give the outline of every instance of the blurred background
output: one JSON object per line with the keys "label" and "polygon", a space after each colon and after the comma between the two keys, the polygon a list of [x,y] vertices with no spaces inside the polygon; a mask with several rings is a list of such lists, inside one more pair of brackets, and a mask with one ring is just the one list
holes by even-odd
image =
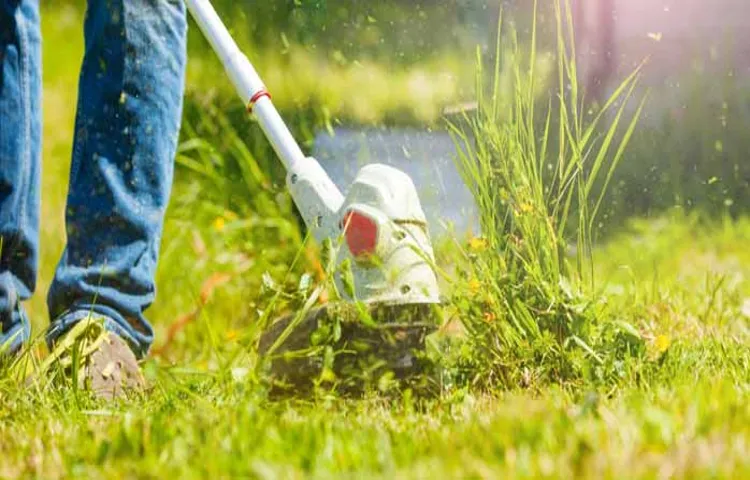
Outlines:
{"label": "blurred background", "polygon": [[[420,189],[433,189],[426,196],[434,230],[476,231],[471,200],[451,163],[456,151],[445,126],[475,108],[478,65],[493,65],[501,10],[504,33],[514,24],[521,44],[531,41],[534,2],[527,0],[397,0],[365,1],[339,0],[214,0],[216,6],[274,94],[274,100],[307,152],[317,154],[342,185],[359,163],[375,160],[397,164],[417,173]],[[649,95],[642,122],[617,172],[601,223],[602,236],[623,226],[630,217],[656,216],[678,207],[713,216],[741,216],[750,206],[750,4],[745,0],[574,0],[571,13],[585,105],[592,110],[636,67],[647,60],[637,95]],[[226,80],[207,45],[194,27],[190,32],[188,84],[181,145],[172,205],[169,212],[159,273],[159,300],[151,312],[157,331],[156,354],[172,359],[201,353],[181,349],[197,335],[231,336],[262,313],[264,292],[275,286],[295,285],[303,272],[320,272],[314,252],[290,269],[305,237],[283,186],[283,171]],[[82,42],[83,0],[43,1],[45,109],[44,186],[41,288],[29,307],[38,330],[47,323],[43,297],[64,243],[63,217]],[[554,81],[556,23],[552,1],[540,0],[537,15],[541,69]]]}
{"label": "blurred background", "polygon": [[674,206],[679,206],[735,215],[747,210],[750,148],[750,3],[743,0],[718,0],[711,2],[696,0],[579,0],[574,7],[577,41],[581,55],[582,76],[593,97],[606,96],[607,89],[646,59],[641,85],[649,94],[642,127],[620,171],[620,180],[614,200],[621,203],[617,210],[619,215],[642,214]]}

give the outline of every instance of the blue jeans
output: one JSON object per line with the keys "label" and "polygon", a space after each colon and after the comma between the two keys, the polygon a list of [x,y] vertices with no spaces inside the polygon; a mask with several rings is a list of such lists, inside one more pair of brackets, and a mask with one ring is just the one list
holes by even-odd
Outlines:
{"label": "blue jeans", "polygon": [[[154,279],[165,211],[173,178],[173,164],[180,126],[186,57],[186,12],[182,0],[89,0],[85,24],[85,55],[81,71],[66,218],[67,245],[47,298],[52,321],[46,338],[52,343],[74,324],[92,312],[107,318],[107,327],[129,341],[137,355],[146,355],[154,334],[143,313],[155,299]],[[38,0],[0,0],[0,321],[2,328],[0,344],[14,352],[29,338],[29,324],[19,303],[34,293],[37,272],[40,194],[41,111],[41,41]]]}

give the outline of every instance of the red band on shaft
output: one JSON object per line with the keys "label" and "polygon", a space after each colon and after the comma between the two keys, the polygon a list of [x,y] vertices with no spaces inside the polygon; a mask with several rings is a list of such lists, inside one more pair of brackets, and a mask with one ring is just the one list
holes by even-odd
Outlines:
{"label": "red band on shaft", "polygon": [[265,97],[271,98],[270,94],[266,89],[261,89],[251,97],[248,103],[247,108],[248,112],[251,114],[254,106],[260,98]]}

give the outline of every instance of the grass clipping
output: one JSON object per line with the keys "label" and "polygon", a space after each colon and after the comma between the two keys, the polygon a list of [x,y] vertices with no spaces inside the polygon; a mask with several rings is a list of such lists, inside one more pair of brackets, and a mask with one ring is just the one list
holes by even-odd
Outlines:
{"label": "grass clipping", "polygon": [[606,378],[614,373],[605,367],[611,354],[640,350],[628,342],[637,339],[636,331],[624,324],[613,331],[611,322],[604,322],[595,281],[592,251],[598,213],[613,173],[635,128],[643,103],[634,111],[628,109],[640,71],[634,71],[601,106],[590,107],[578,82],[570,9],[556,2],[557,36],[557,73],[540,78],[536,28],[531,33],[530,52],[522,52],[514,30],[498,37],[494,69],[487,83],[479,54],[478,110],[450,126],[459,148],[458,166],[478,205],[483,236],[470,241],[464,257],[467,264],[452,301],[471,339],[454,358],[454,373],[469,383],[495,387],[530,387],[540,383],[577,381],[593,370]]}

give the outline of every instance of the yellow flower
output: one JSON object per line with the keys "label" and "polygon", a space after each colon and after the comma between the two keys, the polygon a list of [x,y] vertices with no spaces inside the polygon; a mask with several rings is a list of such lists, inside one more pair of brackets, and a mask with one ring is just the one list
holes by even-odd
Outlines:
{"label": "yellow flower", "polygon": [[476,279],[473,279],[468,282],[468,286],[471,291],[475,293],[479,291],[481,287],[482,286],[480,281]]}
{"label": "yellow flower", "polygon": [[229,330],[226,334],[226,339],[227,341],[231,341],[235,340],[238,336],[239,335],[238,331],[234,330]]}
{"label": "yellow flower", "polygon": [[659,353],[664,353],[670,347],[671,343],[671,339],[667,335],[661,334],[663,335],[658,335],[655,339],[655,346]]}
{"label": "yellow flower", "polygon": [[486,239],[482,237],[472,237],[468,242],[469,248],[474,251],[478,252],[483,251],[488,247],[488,243]]}
{"label": "yellow flower", "polygon": [[530,203],[522,203],[519,207],[520,212],[525,214],[526,213],[530,213],[534,211],[534,206]]}
{"label": "yellow flower", "polygon": [[224,230],[226,221],[223,217],[217,217],[213,223],[213,229],[220,232]]}

